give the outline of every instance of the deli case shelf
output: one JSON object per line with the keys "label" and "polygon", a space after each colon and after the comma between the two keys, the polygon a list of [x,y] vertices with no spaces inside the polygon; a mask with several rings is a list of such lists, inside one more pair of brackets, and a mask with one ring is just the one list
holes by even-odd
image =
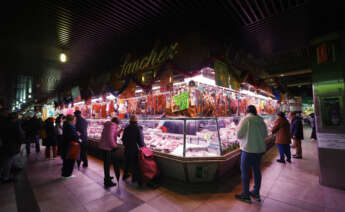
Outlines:
{"label": "deli case shelf", "polygon": [[[143,127],[144,142],[154,153],[160,170],[163,175],[184,181],[191,182],[202,182],[213,181],[218,177],[224,175],[228,170],[233,168],[239,161],[240,156],[239,143],[236,136],[236,128],[239,123],[241,117],[219,117],[217,118],[180,118],[146,119],[140,118],[137,123]],[[104,123],[108,119],[88,119],[89,125],[88,132],[91,148],[96,148],[98,142],[99,142]],[[271,125],[272,119],[270,116],[263,116],[267,126]],[[122,118],[120,126],[124,127],[128,124],[128,120]],[[121,139],[118,139],[119,146],[122,152],[124,147],[121,144]]]}

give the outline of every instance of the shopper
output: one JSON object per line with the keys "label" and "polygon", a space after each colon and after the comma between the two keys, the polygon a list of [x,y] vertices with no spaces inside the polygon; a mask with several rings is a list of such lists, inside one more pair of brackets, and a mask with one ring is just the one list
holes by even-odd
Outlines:
{"label": "shopper", "polygon": [[28,123],[29,128],[28,129],[28,141],[26,145],[27,156],[28,154],[29,156],[31,151],[30,148],[30,144],[33,143],[35,144],[36,153],[39,153],[40,151],[40,141],[39,143],[40,137],[40,133],[43,124],[41,119],[39,118],[37,114],[34,114],[34,115],[30,120]]}
{"label": "shopper", "polygon": [[56,120],[55,122],[55,126],[57,133],[57,154],[61,156],[61,148],[63,137],[63,120],[64,116],[63,115],[59,115]]}
{"label": "shopper", "polygon": [[88,122],[81,116],[81,112],[78,110],[74,112],[76,119],[76,129],[80,134],[81,142],[80,146],[81,148],[81,152],[80,156],[81,160],[83,163],[83,167],[88,167],[87,149],[86,145],[88,140],[87,130],[88,126]]}
{"label": "shopper", "polygon": [[[254,105],[249,105],[246,110],[246,116],[241,121],[237,130],[237,137],[240,141],[241,157],[241,174],[243,190],[241,194],[235,195],[235,198],[245,202],[251,203],[250,195],[258,201],[261,201],[260,197],[261,177],[261,160],[263,155],[266,150],[266,144],[264,140],[267,136],[267,128],[263,118],[257,115],[257,111]],[[251,168],[254,173],[254,189],[250,192],[249,190],[250,174],[249,173]]]}
{"label": "shopper", "polygon": [[109,187],[114,186],[117,184],[113,182],[112,183],[112,178],[110,175],[110,165],[113,164],[113,166],[117,181],[119,183],[120,174],[120,170],[119,165],[117,161],[115,161],[114,153],[117,149],[117,138],[121,133],[124,129],[119,129],[119,125],[120,123],[119,119],[115,117],[110,121],[105,122],[101,137],[101,141],[98,145],[98,147],[102,150],[104,158],[103,157],[104,165],[104,183],[105,187]]}
{"label": "shopper", "polygon": [[303,133],[303,127],[302,122],[300,118],[296,116],[296,112],[290,112],[289,115],[289,119],[291,120],[290,129],[290,134],[296,146],[296,154],[292,156],[297,159],[302,159],[302,147],[301,142],[304,138]]}
{"label": "shopper", "polygon": [[286,161],[290,163],[291,163],[291,155],[290,146],[291,142],[290,131],[290,125],[283,112],[279,112],[277,115],[277,119],[275,120],[274,125],[272,129],[272,133],[277,135],[276,136],[276,144],[278,145],[278,149],[280,154],[280,159],[276,160],[278,161],[276,162],[285,163],[285,155],[286,157]]}
{"label": "shopper", "polygon": [[55,121],[53,117],[49,117],[51,118],[48,118],[46,124],[45,123],[46,138],[44,144],[46,147],[45,153],[46,159],[50,159],[51,154],[51,150],[53,153],[53,158],[51,159],[55,159],[57,156],[57,148],[58,138],[58,134],[57,130],[54,125],[54,121]]}
{"label": "shopper", "polygon": [[72,115],[67,115],[66,120],[63,127],[63,135],[62,150],[61,155],[63,160],[62,175],[63,178],[69,178],[74,177],[72,174],[74,168],[75,160],[69,159],[67,156],[69,151],[71,147],[72,142],[78,142],[79,140],[79,136],[76,130],[75,123],[75,117]]}
{"label": "shopper", "polygon": [[311,137],[312,140],[317,140],[316,133],[316,126],[315,119],[315,115],[316,114],[312,113],[309,115],[311,120],[310,121],[312,130]]}
{"label": "shopper", "polygon": [[129,176],[128,172],[131,167],[132,170],[132,182],[137,182],[140,187],[142,184],[140,171],[138,162],[138,158],[139,148],[145,146],[142,130],[142,127],[138,125],[137,118],[134,114],[130,116],[130,121],[129,125],[125,128],[122,139],[124,147],[125,147],[125,167],[124,171],[123,180],[126,180]]}
{"label": "shopper", "polygon": [[21,145],[24,141],[25,137],[24,132],[19,121],[18,120],[18,113],[10,113],[9,116],[8,122],[3,122],[4,124],[2,130],[4,130],[2,134],[2,150],[1,154],[3,158],[1,166],[1,170],[0,175],[1,181],[5,182],[9,182],[13,180],[10,177],[11,170],[14,158],[14,156],[20,152],[20,147]]}

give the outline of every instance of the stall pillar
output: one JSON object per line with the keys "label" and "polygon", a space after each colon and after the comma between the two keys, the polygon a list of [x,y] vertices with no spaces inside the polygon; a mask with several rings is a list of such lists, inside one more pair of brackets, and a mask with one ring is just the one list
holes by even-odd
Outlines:
{"label": "stall pillar", "polygon": [[345,99],[344,86],[344,82],[345,36],[344,32],[335,32],[312,40],[311,45],[312,63],[313,97],[315,109],[316,127],[318,142],[318,147],[320,171],[320,183],[323,185],[345,189],[345,183],[345,127],[344,118],[345,112],[344,103]]}

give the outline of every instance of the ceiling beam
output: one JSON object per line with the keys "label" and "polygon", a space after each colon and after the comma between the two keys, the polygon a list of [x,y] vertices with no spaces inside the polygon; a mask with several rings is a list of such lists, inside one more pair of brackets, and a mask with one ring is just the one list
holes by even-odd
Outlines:
{"label": "ceiling beam", "polygon": [[300,70],[297,70],[290,72],[281,73],[277,74],[272,74],[267,76],[267,79],[271,78],[280,77],[294,76],[299,75],[305,74],[312,73],[312,70],[310,69],[304,69]]}
{"label": "ceiling beam", "polygon": [[304,82],[289,84],[286,86],[290,87],[296,87],[306,85],[310,85],[313,83],[310,81],[308,82]]}

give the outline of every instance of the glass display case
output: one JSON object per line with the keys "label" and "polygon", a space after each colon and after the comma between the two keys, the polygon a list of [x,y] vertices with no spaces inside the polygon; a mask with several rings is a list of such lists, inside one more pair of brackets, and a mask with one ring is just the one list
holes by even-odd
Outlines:
{"label": "glass display case", "polygon": [[[239,148],[239,142],[236,135],[236,128],[240,121],[241,117],[221,117],[217,118],[180,118],[158,119],[139,119],[138,121],[139,125],[143,127],[143,133],[145,144],[152,150],[156,152],[164,153],[179,157],[218,157]],[[108,119],[88,119],[89,124],[88,131],[89,140],[99,141],[100,139],[104,123]],[[274,119],[272,116],[263,116],[269,132],[270,134]],[[128,123],[128,119],[122,119],[120,125],[124,128]],[[118,143],[121,144],[121,139],[118,139]]]}

